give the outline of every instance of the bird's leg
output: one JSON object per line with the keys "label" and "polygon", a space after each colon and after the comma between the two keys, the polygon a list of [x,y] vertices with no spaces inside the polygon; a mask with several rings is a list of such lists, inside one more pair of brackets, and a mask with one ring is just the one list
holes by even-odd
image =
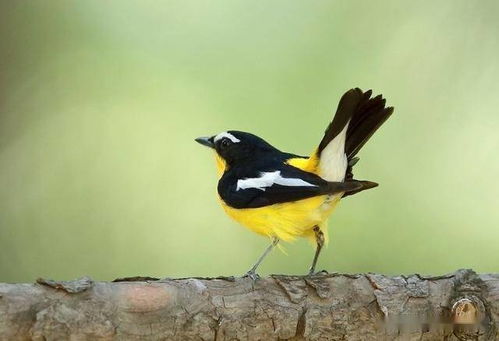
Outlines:
{"label": "bird's leg", "polygon": [[246,274],[246,276],[250,277],[251,279],[255,280],[259,277],[256,273],[256,270],[260,264],[264,259],[272,250],[278,243],[279,239],[275,237],[272,237],[272,242],[266,249],[254,265]]}
{"label": "bird's leg", "polygon": [[316,225],[313,230],[314,230],[317,245],[315,254],[313,260],[312,264],[309,271],[309,275],[313,275],[314,274],[317,261],[322,248],[324,244],[324,235],[322,231],[320,230],[319,226]]}

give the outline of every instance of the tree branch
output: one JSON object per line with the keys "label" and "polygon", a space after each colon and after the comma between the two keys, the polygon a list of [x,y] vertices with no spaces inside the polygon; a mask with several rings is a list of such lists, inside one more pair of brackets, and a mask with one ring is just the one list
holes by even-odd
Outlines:
{"label": "tree branch", "polygon": [[248,278],[194,278],[157,280],[141,277],[115,282],[94,282],[88,278],[67,282],[59,282],[40,279],[36,284],[0,284],[0,340],[107,340],[111,339],[128,340],[375,340],[496,340],[499,336],[495,326],[499,321],[499,275],[478,275],[470,270],[460,270],[453,274],[436,277],[426,277],[418,275],[389,277],[376,274],[345,275],[341,274],[321,274],[311,277],[274,275],[254,282]]}

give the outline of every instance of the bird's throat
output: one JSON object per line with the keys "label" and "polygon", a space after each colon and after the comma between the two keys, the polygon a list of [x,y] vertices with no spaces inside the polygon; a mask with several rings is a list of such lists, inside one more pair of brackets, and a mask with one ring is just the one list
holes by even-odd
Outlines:
{"label": "bird's throat", "polygon": [[227,169],[227,164],[225,160],[220,156],[216,153],[215,154],[216,163],[218,178],[222,177],[222,176]]}

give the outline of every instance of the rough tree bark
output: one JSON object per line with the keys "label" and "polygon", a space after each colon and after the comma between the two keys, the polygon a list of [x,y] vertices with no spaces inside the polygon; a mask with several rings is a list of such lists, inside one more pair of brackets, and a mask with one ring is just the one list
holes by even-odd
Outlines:
{"label": "rough tree bark", "polygon": [[499,338],[496,325],[499,321],[499,275],[478,275],[470,270],[461,270],[453,274],[435,277],[417,275],[389,277],[376,274],[347,275],[343,274],[322,274],[311,277],[274,275],[254,282],[248,278],[195,278],[155,280],[144,278],[115,282],[93,282],[89,277],[70,282],[58,282],[39,279],[36,284],[0,284],[0,340],[7,340],[190,340],[495,340]]}

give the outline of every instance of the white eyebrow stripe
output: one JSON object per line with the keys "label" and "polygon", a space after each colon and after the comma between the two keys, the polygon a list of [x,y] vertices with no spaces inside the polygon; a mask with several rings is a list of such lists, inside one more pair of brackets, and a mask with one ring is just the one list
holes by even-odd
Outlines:
{"label": "white eyebrow stripe", "polygon": [[276,184],[284,186],[305,187],[317,187],[317,185],[311,184],[301,179],[297,178],[286,178],[282,177],[280,171],[273,172],[262,172],[260,177],[254,178],[238,179],[237,184],[236,191],[243,189],[253,188],[265,191],[266,188]]}
{"label": "white eyebrow stripe", "polygon": [[238,139],[233,135],[227,132],[223,132],[214,137],[214,142],[216,142],[220,140],[225,137],[226,138],[230,139],[233,143],[237,143],[241,141]]}

